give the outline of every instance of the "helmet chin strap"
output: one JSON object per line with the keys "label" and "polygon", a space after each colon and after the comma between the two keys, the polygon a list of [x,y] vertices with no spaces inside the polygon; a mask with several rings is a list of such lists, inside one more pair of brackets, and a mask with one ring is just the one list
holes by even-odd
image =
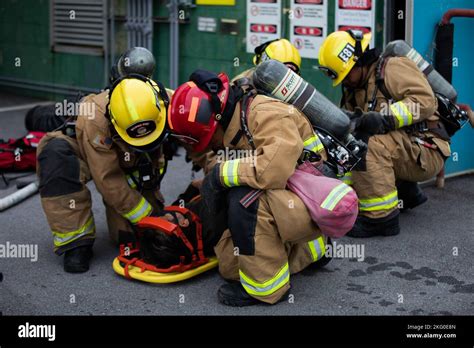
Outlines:
{"label": "helmet chin strap", "polygon": [[135,152],[140,153],[149,153],[154,151],[158,149],[167,139],[170,133],[167,129],[165,129],[160,137],[153,142],[145,146],[140,147],[129,145],[131,149]]}
{"label": "helmet chin strap", "polygon": [[234,85],[229,88],[229,94],[227,102],[224,110],[222,113],[222,117],[219,123],[223,128],[225,132],[226,131],[234,113],[237,104],[240,100],[244,94],[242,89]]}
{"label": "helmet chin strap", "polygon": [[368,71],[368,67],[369,67],[379,59],[381,53],[381,49],[375,48],[373,49],[366,50],[362,56],[357,62],[355,66],[360,68],[362,69],[360,77],[358,82],[356,88],[360,88],[361,87],[366,83]]}

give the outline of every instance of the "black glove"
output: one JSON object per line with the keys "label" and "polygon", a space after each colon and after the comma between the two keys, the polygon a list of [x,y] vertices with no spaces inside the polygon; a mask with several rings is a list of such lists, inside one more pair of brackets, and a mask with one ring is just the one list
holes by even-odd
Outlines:
{"label": "black glove", "polygon": [[345,115],[349,117],[349,119],[353,120],[353,119],[361,116],[361,114],[359,114],[356,112],[347,110],[342,108],[341,111],[344,112]]}
{"label": "black glove", "polygon": [[189,184],[186,190],[178,196],[178,198],[171,204],[174,205],[178,205],[181,203],[189,203],[192,199],[200,194],[200,192],[198,188],[191,184]]}
{"label": "black glove", "polygon": [[378,112],[371,111],[364,113],[359,117],[355,121],[355,131],[365,133],[369,135],[384,134],[390,131],[395,130],[395,124],[392,117],[388,116],[389,117],[385,116]]}
{"label": "black glove", "polygon": [[227,189],[220,181],[220,164],[216,164],[212,170],[206,175],[203,181],[201,188],[201,197],[204,204],[206,208],[211,215],[217,215],[224,205],[225,204],[224,193]]}

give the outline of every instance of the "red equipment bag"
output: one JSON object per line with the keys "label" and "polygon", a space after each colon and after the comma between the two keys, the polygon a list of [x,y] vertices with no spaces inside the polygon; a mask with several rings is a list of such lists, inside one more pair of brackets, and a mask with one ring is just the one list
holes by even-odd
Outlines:
{"label": "red equipment bag", "polygon": [[15,171],[34,171],[36,168],[36,149],[41,139],[46,133],[42,132],[30,132],[22,138],[14,139],[10,139],[7,141],[0,140],[0,172]]}

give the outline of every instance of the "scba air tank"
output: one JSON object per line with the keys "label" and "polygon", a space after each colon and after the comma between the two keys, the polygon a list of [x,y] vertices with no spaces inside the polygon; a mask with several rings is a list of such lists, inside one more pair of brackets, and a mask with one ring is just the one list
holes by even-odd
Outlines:
{"label": "scba air tank", "polygon": [[253,76],[253,83],[258,90],[277,99],[293,105],[303,113],[309,119],[313,126],[322,128],[333,134],[337,138],[341,141],[347,141],[349,137],[350,127],[350,121],[349,117],[305,80],[283,64],[275,60],[268,60],[258,65]]}
{"label": "scba air tank", "polygon": [[395,57],[406,57],[416,63],[420,71],[424,73],[428,81],[434,92],[444,95],[453,102],[456,102],[457,97],[457,93],[453,86],[436,71],[432,65],[428,62],[413,48],[403,40],[397,40],[389,43],[386,47],[383,53],[384,57],[394,56]]}

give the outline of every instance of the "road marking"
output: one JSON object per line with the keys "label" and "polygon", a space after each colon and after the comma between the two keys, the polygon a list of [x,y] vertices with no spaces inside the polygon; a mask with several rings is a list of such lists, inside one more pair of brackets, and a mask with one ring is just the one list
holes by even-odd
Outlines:
{"label": "road marking", "polygon": [[13,111],[27,109],[31,108],[35,106],[52,104],[55,102],[47,101],[49,102],[42,102],[26,104],[8,107],[6,107],[0,108],[0,113],[3,112]]}

